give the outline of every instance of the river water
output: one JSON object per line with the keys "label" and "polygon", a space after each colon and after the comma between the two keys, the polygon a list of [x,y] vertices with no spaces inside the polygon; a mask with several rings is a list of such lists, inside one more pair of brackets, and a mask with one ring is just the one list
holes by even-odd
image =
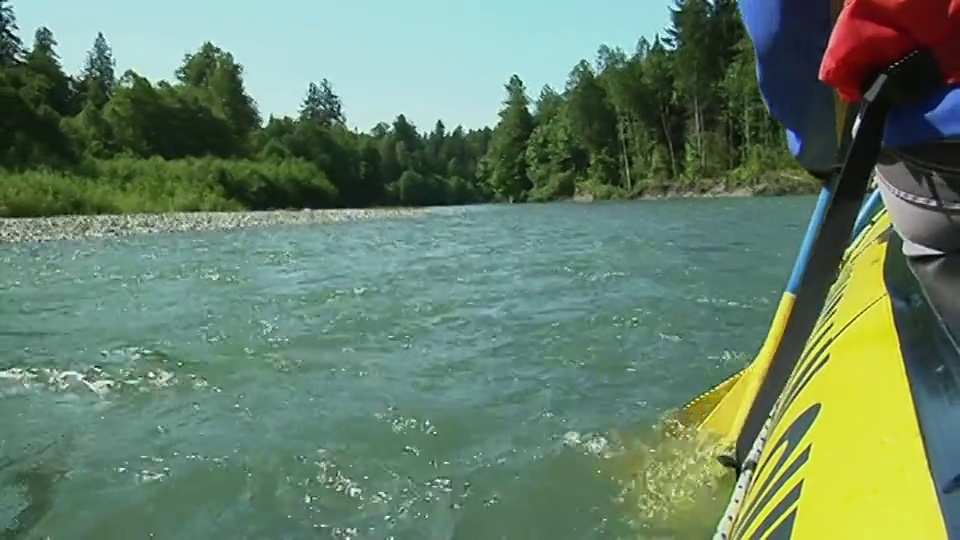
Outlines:
{"label": "river water", "polygon": [[684,440],[667,438],[662,416],[746,363],[760,345],[803,233],[813,198],[775,198],[443,208],[410,218],[306,226],[0,247],[0,528],[8,527],[6,538],[98,539],[273,539],[330,538],[435,540],[701,538],[708,535],[726,502],[722,487],[731,483],[717,465]]}

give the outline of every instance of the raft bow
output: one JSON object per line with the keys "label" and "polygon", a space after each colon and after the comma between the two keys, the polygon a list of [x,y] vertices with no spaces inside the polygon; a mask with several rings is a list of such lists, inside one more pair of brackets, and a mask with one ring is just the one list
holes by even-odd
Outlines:
{"label": "raft bow", "polygon": [[[889,289],[891,266],[885,263],[881,269],[866,267],[870,256],[907,268],[901,253],[888,253],[899,241],[890,225],[877,192],[864,199],[881,146],[887,113],[895,103],[916,97],[940,80],[936,61],[925,51],[917,51],[880,73],[865,94],[858,113],[850,106],[844,120],[843,166],[822,188],[786,288],[759,353],[749,365],[683,407],[686,420],[734,449],[719,460],[736,472],[737,482],[725,514],[718,526],[715,538],[836,538],[838,514],[829,519],[810,510],[811,519],[798,526],[798,503],[805,484],[799,469],[812,469],[812,440],[824,438],[810,432],[819,416],[820,430],[861,430],[862,440],[892,432],[891,455],[924,453],[920,429],[910,422],[915,403],[902,401],[899,409],[891,409],[889,429],[858,426],[855,414],[843,424],[820,414],[826,404],[824,391],[811,383],[815,377],[838,393],[830,398],[835,407],[846,385],[856,385],[856,377],[845,379],[823,374],[842,370],[844,366],[824,369],[831,355],[846,363],[865,362],[869,351],[902,361],[896,342],[900,332],[882,308],[884,298],[892,306],[896,296]],[[917,538],[945,538],[946,512],[934,517],[928,484],[914,478],[900,482],[898,490],[915,493],[916,512],[926,518],[899,532]],[[871,392],[890,390],[892,403],[899,388],[901,400],[910,395],[911,383],[901,376],[904,368],[891,365],[889,370],[877,372]],[[808,481],[807,492],[829,489],[847,463],[823,462],[832,456],[823,455],[818,469],[835,471],[827,484]],[[887,330],[887,348],[882,351],[854,336]],[[883,506],[864,502],[858,512],[878,525],[890,517],[878,514]],[[879,398],[839,404],[849,410]],[[888,525],[876,529],[885,537],[897,528]],[[830,511],[837,513],[846,501],[838,500]],[[859,339],[860,349],[850,349],[849,342]],[[849,489],[848,493],[866,496],[872,493]],[[794,537],[796,527],[811,533]],[[860,296],[849,294],[848,289],[860,291]],[[926,466],[927,458],[914,460]],[[890,474],[879,468],[877,475]],[[956,513],[960,521],[960,501]],[[960,489],[960,474],[955,483]]]}

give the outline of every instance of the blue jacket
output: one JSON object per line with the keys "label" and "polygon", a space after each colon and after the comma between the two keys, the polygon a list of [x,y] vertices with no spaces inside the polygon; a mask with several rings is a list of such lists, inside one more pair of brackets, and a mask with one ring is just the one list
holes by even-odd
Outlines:
{"label": "blue jacket", "polygon": [[[738,0],[739,8],[747,31],[755,47],[759,87],[771,114],[785,126],[790,151],[804,168],[814,173],[826,173],[835,166],[838,134],[837,99],[833,89],[818,80],[818,74],[822,57],[826,49],[833,23],[831,0]],[[901,105],[891,111],[887,124],[884,143],[889,147],[907,146],[941,138],[960,135],[960,86],[944,87],[921,102]]]}

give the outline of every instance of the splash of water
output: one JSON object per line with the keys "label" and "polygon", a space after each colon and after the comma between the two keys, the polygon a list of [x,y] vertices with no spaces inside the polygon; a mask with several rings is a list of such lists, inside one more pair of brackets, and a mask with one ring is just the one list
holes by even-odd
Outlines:
{"label": "splash of water", "polygon": [[623,439],[608,453],[606,461],[614,477],[620,479],[621,491],[618,502],[624,506],[630,524],[637,532],[640,538],[698,538],[710,536],[720,518],[735,480],[732,473],[717,461],[717,457],[726,449],[714,439],[681,422],[678,411],[673,411],[662,418],[648,430]]}

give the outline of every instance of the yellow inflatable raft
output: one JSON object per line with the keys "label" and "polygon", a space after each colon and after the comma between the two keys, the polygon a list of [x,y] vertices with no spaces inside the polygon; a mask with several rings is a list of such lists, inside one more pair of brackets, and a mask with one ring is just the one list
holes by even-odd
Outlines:
{"label": "yellow inflatable raft", "polygon": [[[960,357],[957,340],[960,330],[960,258],[907,261],[901,253],[902,241],[891,227],[885,211],[877,204],[871,215],[863,215],[858,234],[845,253],[841,269],[826,298],[818,318],[772,407],[746,458],[727,458],[739,480],[715,538],[796,540],[871,539],[934,540],[960,537]],[[788,289],[763,348],[750,366],[690,403],[685,410],[698,420],[700,430],[733,445],[743,430],[749,410],[783,338],[785,320],[794,300]]]}

